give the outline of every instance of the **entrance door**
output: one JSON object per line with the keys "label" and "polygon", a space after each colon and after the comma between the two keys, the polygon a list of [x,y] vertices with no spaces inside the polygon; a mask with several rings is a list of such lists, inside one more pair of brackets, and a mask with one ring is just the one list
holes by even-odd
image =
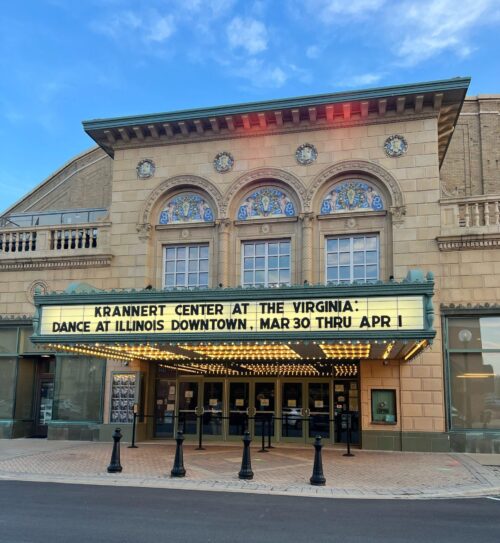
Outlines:
{"label": "entrance door", "polygon": [[274,425],[272,422],[275,415],[275,409],[276,385],[275,381],[269,381],[265,382],[254,382],[254,405],[255,409],[254,434],[256,436],[262,436],[263,431],[267,436],[268,430],[268,425],[271,425],[271,435],[274,436]]}
{"label": "entrance door", "polygon": [[229,412],[228,435],[241,437],[248,428],[248,416],[250,392],[250,382],[231,382],[229,384]]}
{"label": "entrance door", "polygon": [[359,392],[357,379],[347,379],[335,382],[334,402],[335,410],[335,443],[346,443],[349,423],[351,424],[351,443],[355,444],[359,444],[360,431],[359,402]]}
{"label": "entrance door", "polygon": [[48,427],[48,423],[52,418],[52,413],[54,393],[54,379],[51,377],[40,377],[38,381],[37,405],[36,416],[36,426],[35,435],[38,437],[47,437]]}
{"label": "entrance door", "polygon": [[175,379],[158,379],[156,383],[155,423],[155,437],[160,437],[173,438],[175,421],[174,417],[175,413],[176,389],[176,383]]}
{"label": "entrance door", "polygon": [[331,434],[330,427],[330,382],[327,381],[323,382],[308,382],[308,413],[309,418],[308,431],[308,436],[311,440],[317,436],[329,439]]}
{"label": "entrance door", "polygon": [[203,407],[203,415],[202,419],[203,423],[203,434],[209,436],[223,436],[223,424],[224,402],[223,394],[224,390],[224,383],[220,381],[206,381],[204,384]]}
{"label": "entrance door", "polygon": [[198,401],[199,383],[196,381],[179,381],[178,416],[179,416],[178,425],[178,429],[186,435],[197,434],[197,422],[196,409],[199,405]]}
{"label": "entrance door", "polygon": [[284,440],[303,440],[304,436],[303,405],[303,382],[282,382],[281,409],[281,435]]}

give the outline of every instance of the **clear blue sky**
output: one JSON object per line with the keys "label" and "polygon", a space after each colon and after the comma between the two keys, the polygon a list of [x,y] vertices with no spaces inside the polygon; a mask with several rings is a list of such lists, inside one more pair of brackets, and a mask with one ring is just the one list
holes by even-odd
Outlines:
{"label": "clear blue sky", "polygon": [[470,94],[500,93],[500,0],[151,0],[0,0],[0,211],[5,209],[73,156],[94,144],[82,130],[81,120],[146,113],[414,82],[470,75],[472,79]]}

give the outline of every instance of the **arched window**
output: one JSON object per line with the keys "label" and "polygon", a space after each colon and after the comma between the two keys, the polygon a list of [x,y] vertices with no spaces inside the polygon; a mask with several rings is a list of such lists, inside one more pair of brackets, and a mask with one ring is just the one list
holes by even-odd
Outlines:
{"label": "arched window", "polygon": [[266,186],[268,187],[261,187],[252,193],[246,196],[238,208],[237,219],[242,220],[287,217],[292,217],[296,215],[296,211],[295,206],[291,198],[284,192],[278,188]]}
{"label": "arched window", "polygon": [[380,211],[385,209],[384,202],[379,190],[375,186],[368,182],[363,180],[346,180],[332,186],[327,192],[321,203],[320,215],[324,215],[347,212],[366,211]]}
{"label": "arched window", "polygon": [[210,222],[214,221],[214,214],[212,208],[205,198],[198,194],[190,192],[183,192],[176,195],[169,200],[160,214],[159,224],[164,225],[170,224],[185,223]]}

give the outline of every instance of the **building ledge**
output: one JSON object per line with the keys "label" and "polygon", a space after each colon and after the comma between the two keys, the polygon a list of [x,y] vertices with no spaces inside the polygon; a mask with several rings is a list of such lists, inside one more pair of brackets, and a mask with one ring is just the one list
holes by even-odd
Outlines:
{"label": "building ledge", "polygon": [[500,248],[500,232],[499,233],[489,234],[448,235],[436,238],[439,250],[444,252],[449,251],[481,249],[496,249]]}
{"label": "building ledge", "polygon": [[45,269],[75,269],[88,268],[105,267],[110,266],[113,256],[110,254],[89,254],[91,255],[65,256],[47,257],[47,256],[24,258],[18,258],[0,261],[0,271],[38,270]]}

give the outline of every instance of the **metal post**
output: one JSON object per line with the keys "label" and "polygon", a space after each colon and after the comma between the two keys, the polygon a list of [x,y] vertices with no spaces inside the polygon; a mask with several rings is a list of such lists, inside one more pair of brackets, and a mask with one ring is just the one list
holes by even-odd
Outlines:
{"label": "metal post", "polygon": [[107,470],[110,473],[116,473],[122,471],[122,467],[120,463],[120,441],[122,437],[120,428],[116,428],[112,436],[114,442],[112,451],[111,460]]}
{"label": "metal post", "polygon": [[347,416],[347,452],[342,455],[346,457],[351,457],[355,456],[355,455],[351,453],[351,415],[350,412]]}
{"label": "metal post", "polygon": [[315,439],[314,447],[315,451],[314,463],[312,476],[310,479],[310,484],[316,486],[324,486],[326,482],[323,472],[322,459],[322,455],[321,451],[322,447],[322,438],[318,435]]}
{"label": "metal post", "polygon": [[184,439],[183,433],[180,431],[177,432],[176,443],[177,443],[175,456],[174,465],[171,471],[171,477],[184,477],[186,473],[183,462],[183,451],[182,446]]}
{"label": "metal post", "polygon": [[264,429],[265,421],[266,420],[264,416],[261,416],[261,430],[262,444],[261,449],[257,452],[261,453],[268,452],[265,447],[265,433]]}
{"label": "metal post", "polygon": [[136,431],[136,427],[137,413],[135,408],[136,406],[135,404],[134,407],[133,419],[132,436],[132,441],[128,448],[138,448],[135,444]]}
{"label": "metal post", "polygon": [[238,475],[239,479],[249,480],[253,479],[253,473],[251,465],[250,446],[251,441],[250,432],[246,431],[242,440],[244,445],[243,452],[241,468]]}
{"label": "metal post", "polygon": [[268,440],[267,449],[270,449],[275,447],[271,445],[271,443],[272,425],[274,421],[273,420],[273,415],[270,414],[268,420],[267,419],[268,427]]}
{"label": "metal post", "polygon": [[201,412],[198,416],[199,420],[198,437],[198,447],[194,450],[205,450],[205,449],[202,442],[203,438],[203,421],[202,419],[203,415]]}

